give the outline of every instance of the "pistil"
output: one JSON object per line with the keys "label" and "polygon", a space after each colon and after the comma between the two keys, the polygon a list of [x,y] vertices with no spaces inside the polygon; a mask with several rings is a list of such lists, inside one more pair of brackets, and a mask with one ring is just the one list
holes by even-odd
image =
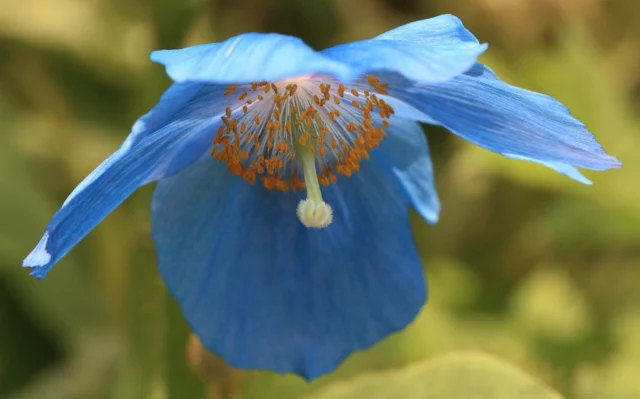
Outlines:
{"label": "pistil", "polygon": [[323,228],[328,226],[331,222],[333,218],[333,212],[331,206],[323,201],[317,174],[315,155],[303,147],[298,147],[298,155],[302,165],[304,179],[306,184],[307,196],[306,200],[301,200],[297,208],[297,215],[299,219],[306,227],[313,228]]}

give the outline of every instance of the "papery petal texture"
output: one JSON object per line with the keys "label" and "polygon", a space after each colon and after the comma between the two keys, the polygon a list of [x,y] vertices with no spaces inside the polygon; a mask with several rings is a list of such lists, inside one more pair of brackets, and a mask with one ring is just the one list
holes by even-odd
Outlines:
{"label": "papery petal texture", "polygon": [[473,35],[464,28],[459,19],[452,16],[441,16],[405,25],[371,39],[339,45],[322,51],[323,55],[349,65],[355,72],[354,77],[369,73],[388,72],[396,72],[413,82],[426,83],[435,83],[448,80],[466,71],[474,65],[478,56],[486,50],[487,46],[479,43]]}
{"label": "papery petal texture", "polygon": [[486,45],[479,44],[455,17],[445,16],[410,24],[403,28],[398,28],[372,39],[340,45],[317,53],[298,38],[276,34],[249,33],[240,35],[219,43],[206,44],[175,50],[163,50],[152,52],[151,59],[165,66],[170,77],[177,82],[195,81],[222,84],[273,81],[302,76],[324,74],[333,76],[344,82],[350,82],[364,74],[384,71],[400,73],[407,78],[419,82],[430,83],[448,80],[473,66],[478,56],[486,50]]}
{"label": "papery petal texture", "polygon": [[[219,116],[223,111],[219,105],[220,87],[188,84],[174,84],[163,96],[159,103],[151,111],[136,122],[131,133],[119,149],[101,164],[74,189],[61,208],[52,218],[41,241],[23,262],[24,266],[33,268],[32,274],[39,278],[45,277],[51,267],[96,226],[105,217],[141,185],[173,173],[197,160],[210,145],[216,124],[220,123]],[[193,144],[202,143],[202,147]]]}
{"label": "papery petal texture", "polygon": [[[424,198],[426,191],[401,185],[403,181],[415,179],[431,182],[430,178],[414,176],[421,161],[406,161],[393,169],[388,165],[390,148],[372,152],[372,161],[364,163],[361,170],[350,178],[344,178],[323,190],[324,200],[333,205],[335,222],[324,230],[307,229],[297,220],[294,209],[303,195],[299,193],[284,196],[256,185],[252,186],[231,175],[219,163],[207,158],[176,176],[159,182],[153,201],[153,237],[156,243],[160,271],[170,291],[180,303],[185,317],[205,345],[233,366],[297,373],[311,379],[333,370],[342,359],[355,350],[368,347],[391,333],[404,327],[414,318],[426,299],[425,287],[420,260],[416,252],[407,215],[408,207],[417,204],[423,211],[438,199]],[[425,156],[426,147],[404,155],[409,158]],[[432,219],[437,208],[424,211]]]}
{"label": "papery petal texture", "polygon": [[435,224],[438,220],[441,206],[436,190],[433,167],[426,138],[422,129],[416,122],[395,118],[391,129],[387,129],[388,135],[382,145],[371,154],[371,161],[390,171],[397,180],[397,184],[405,191],[405,196],[411,205],[428,223]]}
{"label": "papery petal texture", "polygon": [[391,40],[412,42],[426,46],[440,48],[462,48],[465,46],[472,48],[478,47],[479,42],[475,36],[465,28],[460,19],[450,14],[445,14],[427,19],[411,22],[393,29],[377,36],[373,39],[382,40]]}
{"label": "papery petal texture", "polygon": [[503,82],[486,66],[477,63],[473,68],[449,81],[437,84],[417,85],[398,77],[390,77],[394,82],[389,91],[390,95],[402,101],[421,113],[411,112],[410,116],[426,122],[439,124],[471,142],[495,152],[514,158],[534,161],[550,167],[579,181],[587,182],[586,178],[580,175],[576,167],[600,171],[620,166],[619,161],[607,154],[583,124],[572,116],[565,106],[549,96],[511,86]]}
{"label": "papery petal texture", "polygon": [[279,34],[245,33],[219,43],[205,44],[174,50],[162,50],[152,52],[151,59],[165,66],[169,76],[176,82],[200,82],[226,84],[281,80],[285,78],[320,73],[330,74],[343,79],[350,79],[351,73],[347,66],[329,59],[320,55],[298,38]]}

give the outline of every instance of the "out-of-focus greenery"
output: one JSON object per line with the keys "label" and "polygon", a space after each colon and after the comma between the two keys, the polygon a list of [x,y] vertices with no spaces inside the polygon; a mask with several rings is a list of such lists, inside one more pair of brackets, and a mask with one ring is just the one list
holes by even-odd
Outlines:
{"label": "out-of-focus greenery", "polygon": [[490,399],[561,399],[559,395],[512,366],[508,366],[485,355],[462,352],[435,358],[421,363],[404,367],[394,372],[372,373],[329,386],[318,393],[310,395],[307,399],[377,399],[400,398],[439,399],[459,398]]}
{"label": "out-of-focus greenery", "polygon": [[[640,120],[637,109],[640,98],[640,2],[633,0],[218,0],[2,0],[0,10],[0,397],[13,399],[112,398],[118,399],[159,398],[347,398],[557,398],[552,389],[570,399],[640,399],[640,266]],[[309,385],[297,377],[235,370],[205,352],[188,330],[174,301],[167,295],[155,267],[154,250],[149,235],[149,203],[152,186],[141,189],[85,239],[43,282],[32,279],[19,263],[38,241],[47,221],[75,185],[122,142],[134,120],[152,106],[169,83],[161,68],[148,62],[149,50],[220,40],[243,31],[274,31],[297,35],[316,48],[369,37],[402,23],[446,12],[457,14],[491,48],[484,58],[506,81],[558,97],[594,132],[607,150],[625,163],[622,170],[588,174],[595,186],[586,187],[534,164],[509,160],[475,147],[439,129],[427,127],[443,209],[440,223],[432,228],[415,218],[415,231],[429,281],[430,302],[411,326],[368,350],[350,357],[335,373]],[[484,351],[494,357],[466,353],[439,355],[462,350]],[[470,387],[477,396],[466,396],[461,387]]]}

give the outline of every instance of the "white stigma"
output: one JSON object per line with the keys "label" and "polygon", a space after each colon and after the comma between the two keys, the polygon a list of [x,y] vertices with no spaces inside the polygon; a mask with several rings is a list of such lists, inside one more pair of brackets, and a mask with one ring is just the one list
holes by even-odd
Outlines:
{"label": "white stigma", "polygon": [[324,202],[325,201],[317,202],[312,199],[306,199],[300,201],[297,208],[297,216],[303,225],[309,228],[325,228],[332,222],[333,216],[333,212],[331,206]]}

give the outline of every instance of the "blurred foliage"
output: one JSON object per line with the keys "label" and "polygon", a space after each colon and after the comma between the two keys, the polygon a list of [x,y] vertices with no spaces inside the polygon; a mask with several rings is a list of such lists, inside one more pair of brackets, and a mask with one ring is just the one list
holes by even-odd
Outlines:
{"label": "blurred foliage", "polygon": [[[640,2],[633,0],[247,0],[240,2],[225,0],[23,0],[0,2],[0,352],[0,399],[114,398],[118,399],[205,398],[357,398],[356,393],[371,389],[378,397],[453,398],[468,383],[480,398],[513,398],[521,385],[541,393],[534,398],[558,397],[535,380],[543,381],[570,399],[640,399],[640,290],[640,184],[640,120],[637,107],[640,100]],[[427,126],[443,207],[441,222],[433,228],[414,218],[415,233],[429,279],[430,301],[412,325],[368,350],[350,357],[336,372],[310,384],[296,377],[228,369],[220,359],[205,352],[189,331],[175,302],[167,295],[155,268],[154,250],[149,235],[150,186],[138,191],[56,267],[48,279],[37,281],[18,265],[39,239],[48,219],[78,182],[122,141],[136,118],[152,106],[169,82],[161,68],[148,62],[149,50],[220,40],[243,31],[274,31],[296,35],[318,48],[374,35],[399,24],[447,12],[457,14],[491,49],[483,60],[509,82],[556,96],[590,127],[609,152],[623,161],[625,168],[601,174],[586,173],[596,184],[588,188],[534,164],[509,160],[466,143],[439,129]],[[446,352],[469,349],[490,352],[504,361],[478,355],[438,355]],[[530,377],[505,363],[515,364],[535,377]],[[481,396],[484,388],[503,392]]]}
{"label": "blurred foliage", "polygon": [[424,399],[463,399],[472,397],[476,399],[562,399],[559,395],[517,369],[483,354],[462,352],[445,355],[397,370],[362,375],[347,381],[336,384],[308,397],[308,399],[385,399],[389,398]]}

